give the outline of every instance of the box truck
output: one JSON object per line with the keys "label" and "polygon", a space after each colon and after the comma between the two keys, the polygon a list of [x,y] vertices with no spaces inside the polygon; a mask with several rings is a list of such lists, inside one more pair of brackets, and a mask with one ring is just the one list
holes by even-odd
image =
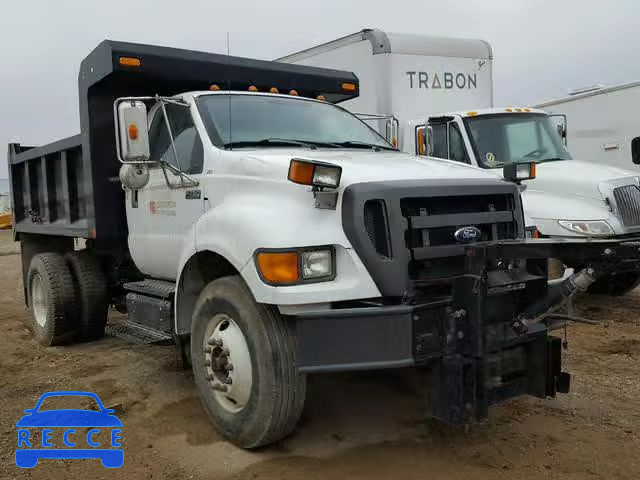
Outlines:
{"label": "box truck", "polygon": [[[353,70],[363,83],[361,98],[345,101],[344,106],[367,120],[374,121],[373,126],[390,141],[406,152],[443,158],[480,167],[499,176],[505,164],[532,161],[539,162],[536,178],[526,182],[523,198],[527,228],[537,236],[556,238],[586,237],[621,238],[640,233],[640,177],[638,172],[585,162],[580,156],[573,157],[562,143],[547,113],[526,108],[493,108],[492,65],[493,58],[490,44],[481,40],[468,40],[391,33],[368,29],[345,37],[277,59],[281,62]],[[623,295],[640,284],[640,273],[622,270],[602,278],[590,288],[590,292],[614,295]],[[567,122],[562,118],[559,123],[563,125]],[[564,137],[565,131],[561,128],[559,132]]]}
{"label": "box truck", "polygon": [[640,105],[640,81],[609,87],[597,86],[574,91],[567,97],[538,104],[536,108],[564,116],[567,123],[567,139],[570,150],[575,157],[582,160],[636,172],[640,171],[640,128],[638,121],[638,113]]}
{"label": "box truck", "polygon": [[[398,151],[338,103],[358,98],[361,83],[353,73],[139,44],[104,41],[82,61],[79,76],[80,135],[42,146],[8,145],[15,239],[20,242],[25,294],[35,338],[44,345],[99,339],[104,333],[109,305],[127,313],[129,323],[174,341],[185,364],[190,364],[205,411],[220,433],[241,447],[251,448],[277,441],[293,430],[303,409],[308,373],[407,367],[418,367],[424,379],[426,414],[456,424],[485,416],[490,405],[518,395],[552,396],[569,389],[569,375],[561,369],[561,340],[549,333],[567,321],[554,310],[622,262],[640,267],[639,241],[526,241],[518,182],[532,177],[532,167],[505,172],[509,182],[480,169],[449,161],[415,157]],[[547,281],[546,260],[550,255],[588,267],[551,285]],[[74,249],[74,238],[85,238],[86,249]]]}

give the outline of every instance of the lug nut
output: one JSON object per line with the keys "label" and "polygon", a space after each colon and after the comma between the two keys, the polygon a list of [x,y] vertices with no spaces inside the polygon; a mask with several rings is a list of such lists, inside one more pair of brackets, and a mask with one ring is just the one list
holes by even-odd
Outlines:
{"label": "lug nut", "polygon": [[214,390],[216,390],[222,392],[226,392],[228,389],[228,387],[217,382],[213,384],[211,388]]}
{"label": "lug nut", "polygon": [[231,363],[227,363],[224,368],[225,368],[226,371],[232,371],[233,369],[233,364]]}
{"label": "lug nut", "polygon": [[228,385],[231,385],[233,382],[231,378],[230,377],[226,377],[224,380],[224,383]]}
{"label": "lug nut", "polygon": [[204,361],[204,365],[208,367],[209,366],[211,366],[211,360],[209,359],[205,359]]}
{"label": "lug nut", "polygon": [[205,353],[210,353],[212,352],[212,348],[209,346],[207,347],[205,347],[204,350]]}
{"label": "lug nut", "polygon": [[207,374],[206,377],[207,380],[210,381],[214,380],[214,375],[212,374]]}

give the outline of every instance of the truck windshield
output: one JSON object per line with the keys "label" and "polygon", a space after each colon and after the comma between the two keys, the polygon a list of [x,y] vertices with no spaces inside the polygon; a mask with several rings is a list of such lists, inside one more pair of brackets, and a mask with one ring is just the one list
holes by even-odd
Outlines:
{"label": "truck windshield", "polygon": [[467,118],[464,120],[479,165],[485,168],[498,168],[507,163],[534,161],[538,163],[572,159],[549,117],[543,114],[533,114],[519,113],[511,114],[487,115]]}
{"label": "truck windshield", "polygon": [[363,122],[348,112],[331,104],[295,98],[263,95],[223,95],[218,94],[198,96],[197,104],[206,128],[213,144],[224,148],[300,146],[339,148],[379,149],[394,150],[382,137]]}

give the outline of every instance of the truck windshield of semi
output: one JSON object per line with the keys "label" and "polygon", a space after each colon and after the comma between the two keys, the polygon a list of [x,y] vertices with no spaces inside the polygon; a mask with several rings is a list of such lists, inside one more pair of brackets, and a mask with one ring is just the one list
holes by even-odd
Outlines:
{"label": "truck windshield of semi", "polygon": [[[570,160],[571,157],[550,118],[546,115],[532,113],[514,114],[505,113],[498,115],[476,115],[466,117],[463,122],[469,134],[469,138],[476,157],[480,165],[487,168],[496,168],[501,167],[507,163],[515,163],[533,161],[540,163],[552,161]],[[447,158],[442,149],[448,142],[442,140],[442,135],[446,136],[447,124],[440,124],[433,122],[432,126],[434,139],[432,153],[436,157]]]}

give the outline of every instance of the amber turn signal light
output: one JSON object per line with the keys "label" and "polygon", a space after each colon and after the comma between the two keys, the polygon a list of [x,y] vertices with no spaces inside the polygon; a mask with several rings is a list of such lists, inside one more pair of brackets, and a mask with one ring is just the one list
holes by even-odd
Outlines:
{"label": "amber turn signal light", "polygon": [[136,140],[138,137],[138,128],[136,124],[130,124],[128,127],[128,135],[131,140]]}
{"label": "amber turn signal light", "polygon": [[263,279],[269,283],[278,284],[290,284],[299,281],[299,261],[297,252],[259,252],[256,257],[256,261],[259,272]]}

